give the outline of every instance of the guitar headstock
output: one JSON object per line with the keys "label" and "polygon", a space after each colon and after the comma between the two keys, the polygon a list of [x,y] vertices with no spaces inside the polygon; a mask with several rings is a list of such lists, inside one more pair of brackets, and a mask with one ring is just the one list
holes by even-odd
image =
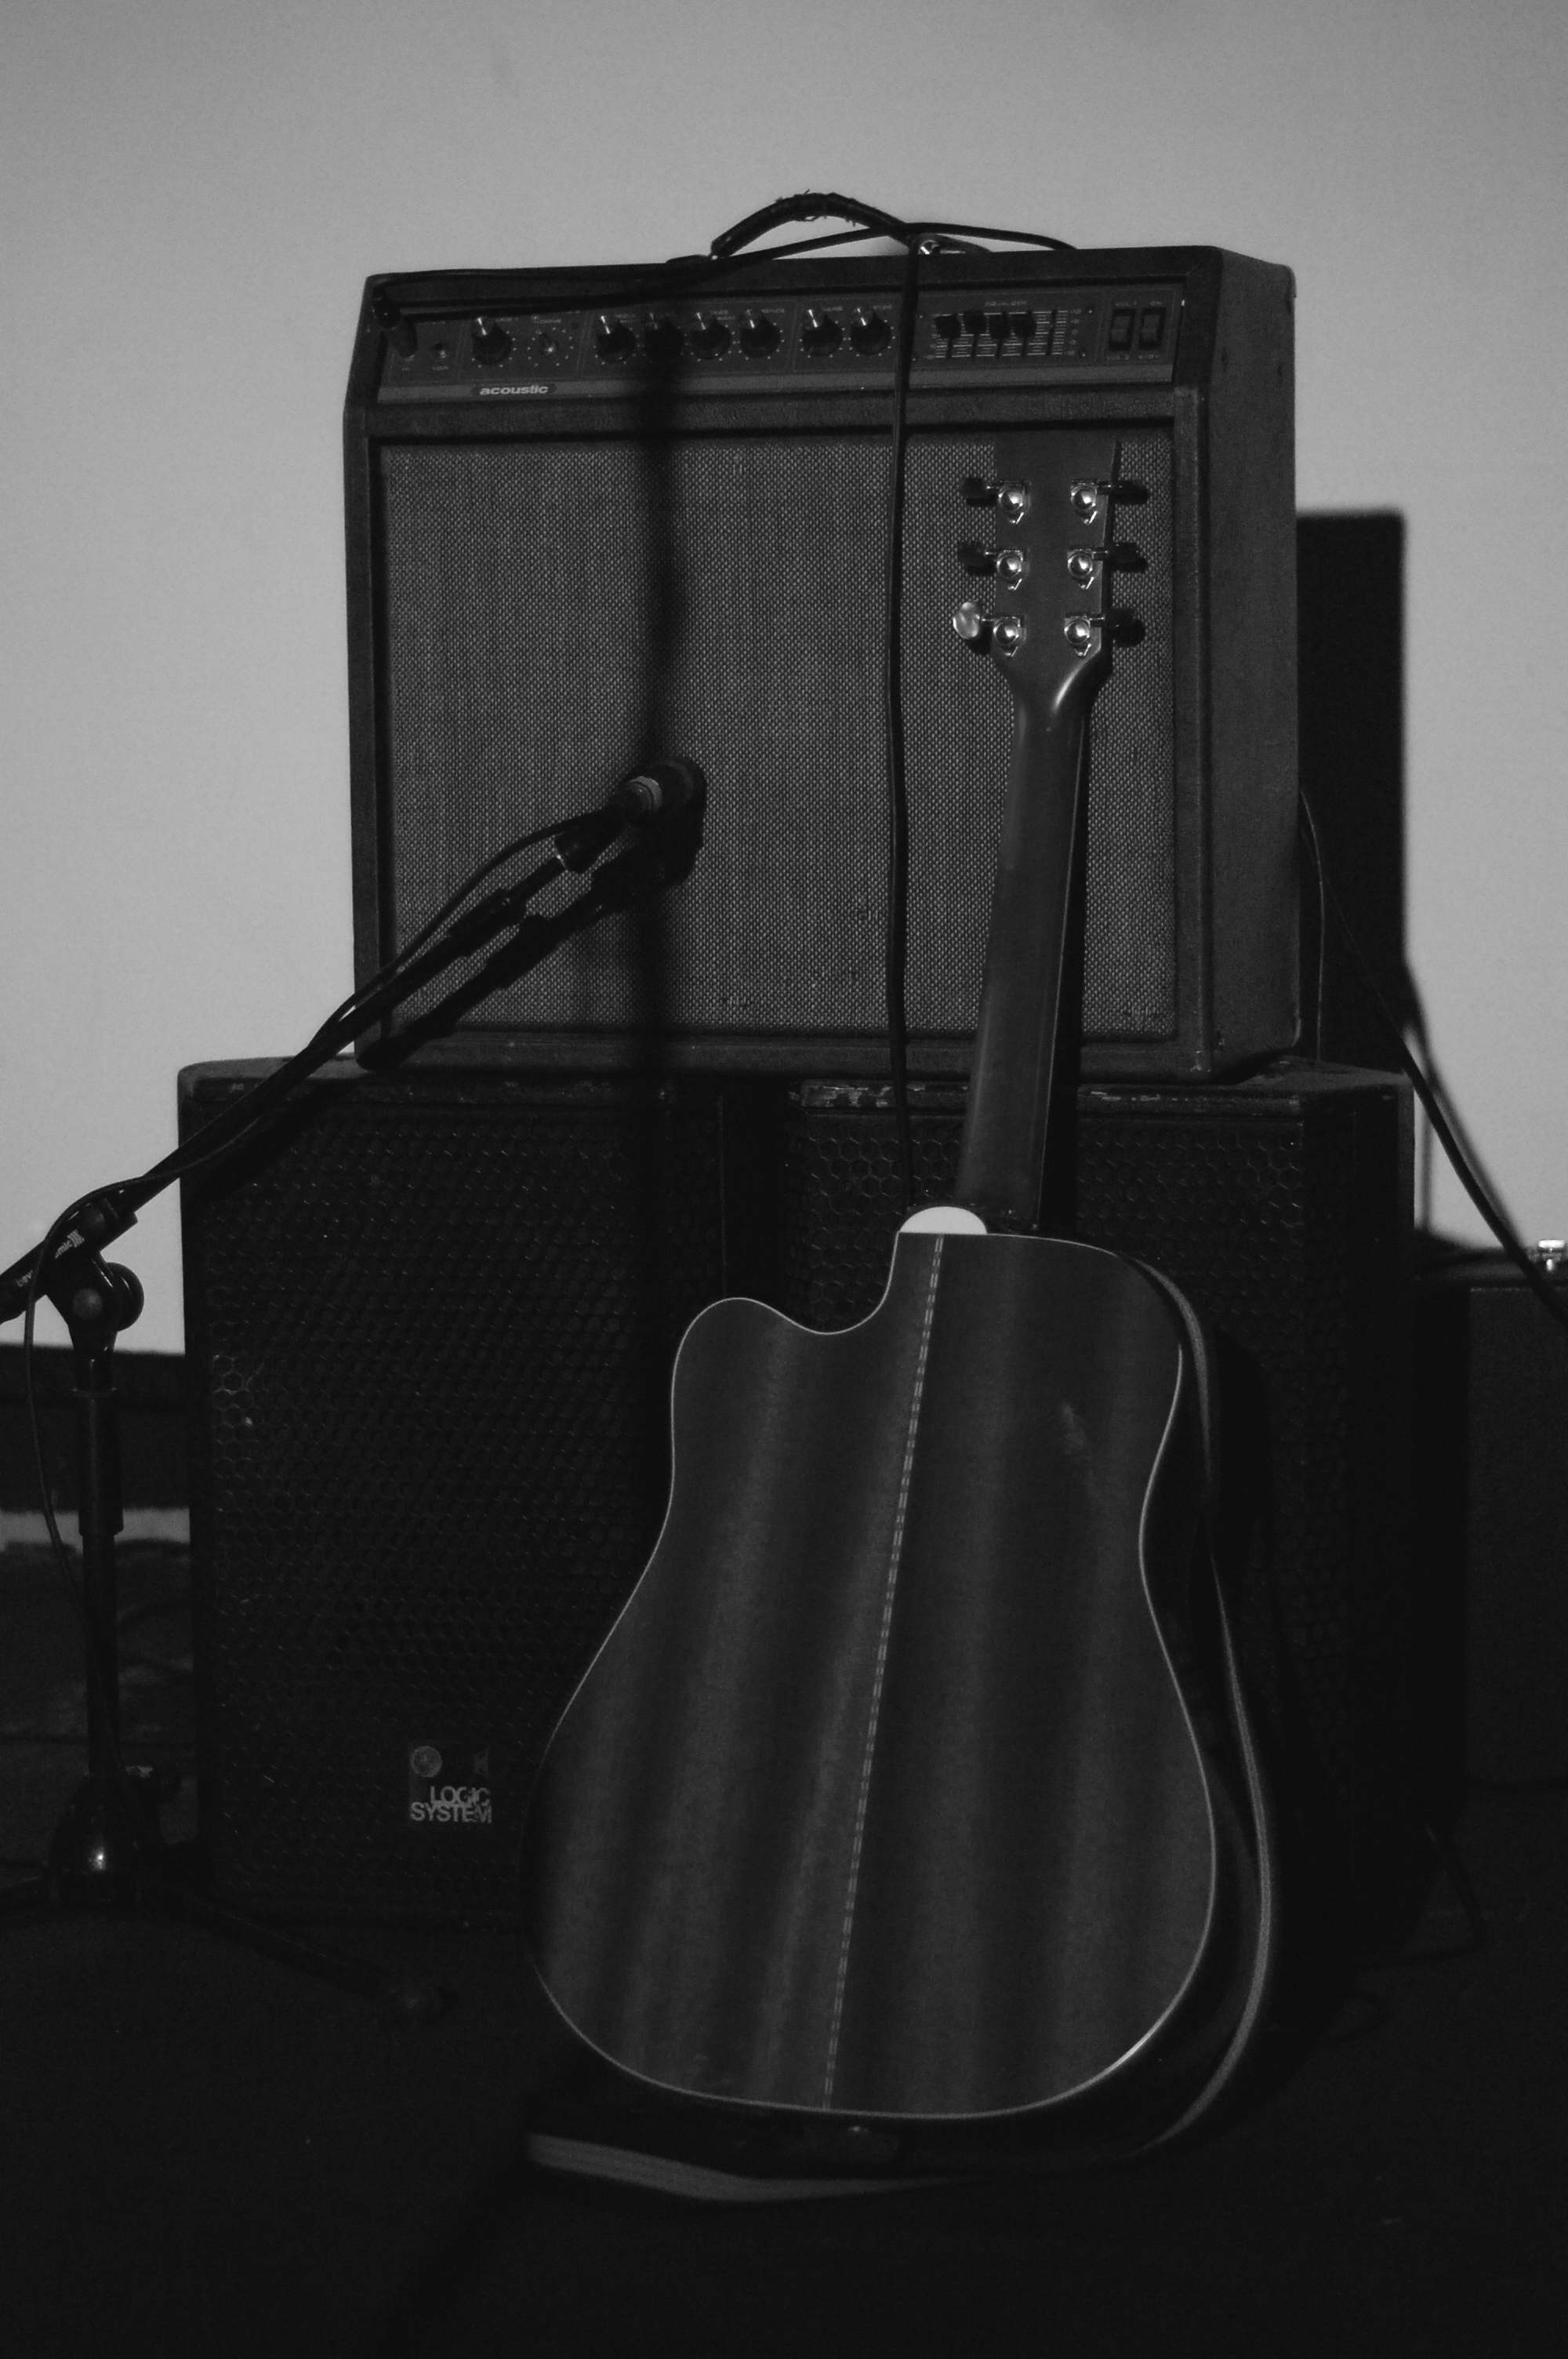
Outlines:
{"label": "guitar headstock", "polygon": [[966,478],[963,495],[972,508],[990,510],[995,521],[995,544],[960,543],[958,560],[970,575],[992,584],[989,603],[968,598],[953,614],[953,627],[970,651],[994,658],[1016,699],[1044,726],[1050,726],[1091,699],[1109,664],[1111,644],[1141,636],[1141,625],[1111,602],[1109,584],[1117,571],[1141,570],[1144,560],[1131,544],[1113,538],[1117,508],[1146,499],[1144,489],[1119,480],[1118,438],[1105,431],[1050,431],[998,438],[996,479]]}

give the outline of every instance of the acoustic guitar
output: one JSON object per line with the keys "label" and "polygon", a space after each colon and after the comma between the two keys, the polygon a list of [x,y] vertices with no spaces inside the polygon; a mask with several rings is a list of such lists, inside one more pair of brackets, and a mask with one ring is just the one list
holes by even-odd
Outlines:
{"label": "acoustic guitar", "polygon": [[1015,737],[955,1201],[905,1222],[879,1308],[848,1331],[815,1333],[752,1299],[720,1300],[693,1321],[674,1365],[672,1495],[652,1560],[551,1736],[530,1802],[523,1855],[524,1920],[535,1970],[557,2012],[619,2090],[745,2128],[750,2153],[788,2152],[844,2185],[1132,2152],[1199,2119],[1231,2083],[1261,2024],[1277,1923],[1265,1795],[1207,1540],[1209,1374],[1200,1325],[1176,1288],[1130,1258],[1037,1232],[1091,705],[1118,628],[1109,586],[1134,553],[1110,538],[1119,497],[1115,436],[1088,430],[1002,437],[997,484],[964,486],[995,512],[1000,547],[963,552],[993,597],[960,606],[956,625],[1012,690]]}

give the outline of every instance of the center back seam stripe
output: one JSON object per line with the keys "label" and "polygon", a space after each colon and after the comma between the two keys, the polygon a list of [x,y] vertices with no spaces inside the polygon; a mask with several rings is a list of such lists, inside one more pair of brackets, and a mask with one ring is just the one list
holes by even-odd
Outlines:
{"label": "center back seam stripe", "polygon": [[935,1242],[916,1363],[887,1572],[860,1774],[822,2100],[825,2108],[831,2104],[847,1984],[848,1967],[877,1730],[890,1643],[892,1612],[902,1557],[919,1422],[932,1334],[944,1238],[938,1234]]}

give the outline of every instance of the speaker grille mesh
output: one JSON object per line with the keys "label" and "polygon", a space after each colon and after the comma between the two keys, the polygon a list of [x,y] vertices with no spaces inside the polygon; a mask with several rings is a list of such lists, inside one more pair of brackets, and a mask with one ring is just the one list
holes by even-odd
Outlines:
{"label": "speaker grille mesh", "polygon": [[[512,1908],[511,1866],[527,1777],[571,1679],[587,1664],[653,1542],[667,1482],[667,1371],[683,1326],[724,1288],[723,1120],[712,1092],[640,1097],[628,1084],[580,1084],[561,1092],[361,1083],[319,1085],[284,1144],[229,1170],[187,1201],[187,1288],[201,1421],[195,1438],[205,1835],[219,1883],[259,1906],[400,1917]],[[496,1812],[487,1833],[411,1828],[406,1812],[409,1747],[425,1743],[485,1761]]]}
{"label": "speaker grille mesh", "polygon": [[[395,948],[510,837],[600,798],[647,745],[699,760],[711,786],[704,851],[668,906],[660,1002],[670,1027],[693,1034],[881,1034],[886,817],[881,690],[887,451],[882,438],[804,434],[680,440],[658,463],[630,442],[547,440],[381,448],[385,780]],[[977,525],[959,491],[965,474],[994,473],[994,446],[975,438],[918,436],[908,448],[903,648],[911,837],[908,1019],[914,1033],[967,1039],[974,1028],[1011,730],[1011,701],[995,667],[967,653],[949,625],[965,584],[954,550]],[[1123,471],[1152,495],[1134,513],[1147,572],[1118,575],[1118,596],[1145,625],[1142,641],[1120,651],[1094,711],[1088,805],[1086,1033],[1096,1039],[1165,1039],[1176,1029],[1169,438],[1149,431],[1123,437]],[[541,968],[493,995],[469,1021],[490,1028],[615,1030],[637,1022],[647,1004],[635,926],[622,919],[579,936]]]}

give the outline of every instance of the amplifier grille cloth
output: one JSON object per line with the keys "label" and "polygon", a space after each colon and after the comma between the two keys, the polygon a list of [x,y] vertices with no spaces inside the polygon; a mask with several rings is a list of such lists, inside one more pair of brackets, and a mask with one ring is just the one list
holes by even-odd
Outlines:
{"label": "amplifier grille cloth", "polygon": [[[385,447],[381,451],[386,705],[384,719],[395,948],[503,842],[600,797],[636,757],[662,551],[676,592],[654,736],[662,751],[699,760],[711,787],[704,851],[667,905],[662,1002],[669,1027],[692,1033],[881,1034],[885,799],[881,687],[887,451],[880,437],[695,437],[671,444],[660,480],[633,443],[549,440]],[[978,439],[914,437],[908,453],[903,649],[911,843],[909,1019],[913,1033],[964,1038],[973,1031],[1011,730],[1011,701],[995,667],[960,647],[949,616],[968,588],[954,550],[986,522],[961,501],[962,477],[994,472],[994,446]],[[1175,1027],[1169,439],[1152,432],[1123,437],[1123,473],[1150,489],[1130,528],[1149,570],[1117,575],[1117,598],[1145,625],[1141,643],[1119,650],[1094,712],[1088,809],[1085,1033],[1094,1038],[1170,1038]],[[520,1029],[622,1028],[643,1008],[635,925],[621,919],[593,929],[485,1003],[475,1022]],[[649,520],[662,508],[670,524],[663,542]]]}

